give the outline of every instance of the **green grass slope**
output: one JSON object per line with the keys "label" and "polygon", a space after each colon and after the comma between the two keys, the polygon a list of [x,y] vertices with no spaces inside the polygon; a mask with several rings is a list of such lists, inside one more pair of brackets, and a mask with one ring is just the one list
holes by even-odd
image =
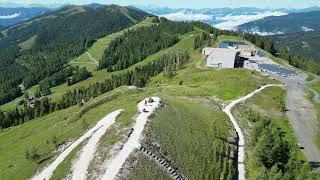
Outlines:
{"label": "green grass slope", "polygon": [[[159,144],[161,148],[161,152],[165,153],[170,159],[173,166],[178,167],[181,172],[189,179],[233,179],[235,176],[235,169],[233,165],[234,161],[231,159],[235,154],[236,146],[227,142],[234,141],[235,132],[231,131],[232,128],[227,116],[220,110],[218,105],[211,100],[185,97],[165,97],[166,106],[155,118],[151,119],[150,124],[146,131],[147,138],[144,142],[150,146],[153,144]],[[148,172],[141,171],[141,167],[137,167],[139,171],[135,174],[148,174]],[[144,163],[140,166],[150,168],[149,163]]]}
{"label": "green grass slope", "polygon": [[134,30],[140,27],[143,27],[152,25],[153,23],[151,22],[153,18],[149,18],[137,24],[132,27],[106,36],[102,38],[97,40],[87,51],[88,52],[84,53],[80,56],[74,59],[69,62],[70,65],[75,66],[85,67],[91,72],[95,71],[97,66],[97,64],[91,59],[87,53],[89,53],[95,60],[99,62],[101,59],[103,55],[104,51],[110,42],[116,38],[124,34],[124,32],[128,31],[129,30]]}
{"label": "green grass slope", "polygon": [[[208,96],[215,96],[224,100],[230,100],[246,94],[254,90],[262,83],[272,82],[270,79],[244,69],[206,69],[200,65],[203,60],[199,50],[193,50],[193,43],[195,36],[201,33],[201,31],[194,31],[183,36],[177,44],[170,48],[161,51],[150,56],[143,61],[129,68],[119,72],[112,72],[115,74],[132,69],[154,60],[163,53],[176,49],[187,50],[190,54],[190,63],[180,70],[175,72],[174,77],[168,78],[161,74],[151,79],[145,88],[132,91],[125,87],[121,87],[91,100],[81,108],[77,105],[64,110],[58,111],[15,127],[1,130],[0,135],[0,179],[26,179],[31,177],[37,169],[52,161],[57,153],[57,145],[73,141],[108,113],[118,109],[124,109],[123,114],[116,120],[116,124],[112,131],[104,137],[98,148],[104,157],[108,157],[110,147],[125,138],[132,123],[132,117],[137,113],[136,104],[142,99],[149,96],[159,96],[167,103],[167,107],[160,112],[152,121],[150,127],[158,138],[157,139],[170,155],[174,164],[178,166],[187,177],[204,178],[218,177],[225,178],[232,177],[234,172],[231,160],[220,153],[233,151],[232,146],[226,145],[225,139],[234,135],[226,115],[221,112],[217,103],[207,99]],[[103,81],[112,74],[105,71],[94,71],[93,77],[69,87],[65,85],[52,88],[53,94],[49,96],[52,100],[60,98],[65,91],[79,88],[83,86],[89,86],[93,83]],[[72,157],[69,157],[55,172],[55,178],[59,179],[68,173]],[[156,174],[161,174],[158,169],[148,162],[142,160],[141,164],[148,164],[147,167]],[[35,152],[39,157],[34,160],[26,159],[26,151]],[[133,172],[138,177],[154,177],[154,174],[142,176],[139,169]],[[207,167],[204,172],[209,173],[199,173],[203,167]],[[89,170],[93,172],[96,168],[92,165]],[[212,174],[212,172],[219,172],[219,174]]]}

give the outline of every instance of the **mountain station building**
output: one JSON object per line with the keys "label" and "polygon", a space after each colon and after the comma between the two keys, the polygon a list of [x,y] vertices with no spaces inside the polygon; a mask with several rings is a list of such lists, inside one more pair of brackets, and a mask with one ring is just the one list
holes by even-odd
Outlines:
{"label": "mountain station building", "polygon": [[202,55],[206,58],[207,62],[207,67],[229,68],[236,68],[241,60],[240,55],[240,51],[236,49],[220,48],[207,48],[209,47],[202,49]]}

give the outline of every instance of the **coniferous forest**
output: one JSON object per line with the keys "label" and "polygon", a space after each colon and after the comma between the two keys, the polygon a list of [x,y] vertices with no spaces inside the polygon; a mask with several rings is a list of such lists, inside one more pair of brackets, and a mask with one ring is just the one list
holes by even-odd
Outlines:
{"label": "coniferous forest", "polygon": [[113,40],[105,51],[102,59],[100,62],[99,67],[100,69],[105,68],[109,71],[116,71],[124,69],[144,59],[148,56],[173,45],[179,40],[179,35],[181,35],[191,31],[194,28],[188,23],[179,23],[173,22],[160,18],[159,22],[155,25],[148,27],[140,28],[139,30],[129,31],[122,36]]}
{"label": "coniferous forest", "polygon": [[[95,9],[79,6],[67,6],[57,11],[34,18],[24,23],[9,28],[5,33],[1,33],[0,42],[0,104],[3,104],[14,99],[22,94],[20,85],[24,85],[24,88],[28,88],[38,83],[42,80],[47,81],[61,75],[61,73],[67,73],[61,76],[70,76],[69,70],[64,70],[68,61],[73,58],[78,56],[91,46],[95,40],[101,37],[121,30],[131,26],[147,17],[151,15],[138,10],[112,5]],[[20,43],[33,40],[33,42],[29,48],[21,48]],[[59,81],[66,78],[60,77]],[[57,81],[52,84],[59,84]]]}
{"label": "coniferous forest", "polygon": [[[67,108],[80,103],[82,101],[87,101],[104,93],[124,85],[134,85],[139,87],[143,87],[147,82],[150,78],[156,75],[165,70],[167,74],[173,74],[177,70],[183,67],[184,63],[188,62],[189,57],[188,53],[183,51],[177,50],[173,50],[169,52],[164,53],[160,56],[154,61],[141,66],[135,68],[134,70],[128,71],[115,75],[101,83],[96,83],[89,86],[65,93],[60,101],[56,102],[51,102],[47,97],[43,97],[35,100],[33,107],[28,106],[27,102],[24,102],[24,108],[17,108],[13,111],[3,112],[0,111],[0,128],[6,128],[12,126],[18,125],[35,118],[40,117],[47,114],[58,110]],[[80,69],[79,73],[81,77],[81,72],[86,71]]]}

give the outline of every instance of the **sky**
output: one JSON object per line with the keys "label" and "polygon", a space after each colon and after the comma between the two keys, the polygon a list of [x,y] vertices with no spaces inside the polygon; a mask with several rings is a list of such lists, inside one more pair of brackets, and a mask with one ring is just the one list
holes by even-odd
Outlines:
{"label": "sky", "polygon": [[87,4],[95,2],[97,3],[108,4],[131,5],[154,5],[163,7],[164,6],[174,8],[210,8],[233,7],[248,7],[271,8],[304,8],[312,6],[320,6],[320,0],[196,0],[198,1],[192,0],[0,0],[0,4],[3,3],[14,3],[22,5],[33,4],[40,4],[44,5],[55,4]]}

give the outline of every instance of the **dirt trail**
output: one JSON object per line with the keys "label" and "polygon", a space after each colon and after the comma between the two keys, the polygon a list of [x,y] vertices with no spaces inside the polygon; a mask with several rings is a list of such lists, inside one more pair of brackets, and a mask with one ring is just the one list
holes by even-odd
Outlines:
{"label": "dirt trail", "polygon": [[244,163],[245,155],[245,148],[244,150],[245,143],[244,136],[241,129],[238,124],[231,112],[231,109],[236,105],[241,102],[245,101],[246,99],[250,98],[257,93],[268,87],[282,87],[282,85],[276,84],[270,84],[268,85],[262,86],[262,87],[243,97],[233,101],[222,110],[229,116],[229,117],[237,133],[238,137],[238,179],[240,180],[244,180],[245,178],[245,167]]}
{"label": "dirt trail", "polygon": [[[151,98],[155,101],[153,103],[149,103],[145,106],[145,101],[148,101],[148,98],[142,101],[138,104],[138,109],[140,113],[136,119],[135,125],[134,125],[132,134],[130,136],[119,153],[112,159],[110,161],[107,166],[107,169],[105,173],[102,178],[104,180],[109,180],[114,179],[119,172],[122,166],[131,153],[136,149],[140,148],[141,145],[139,141],[143,131],[148,118],[158,107],[159,107],[161,99],[157,97],[153,97]],[[143,112],[143,110],[144,109],[147,111]]]}
{"label": "dirt trail", "polygon": [[50,165],[46,167],[38,173],[33,177],[31,178],[34,180],[41,180],[45,179],[48,180],[53,174],[53,173],[60,163],[64,161],[64,160],[72,151],[75,148],[82,142],[86,139],[92,136],[93,134],[94,133],[102,127],[105,126],[111,122],[115,121],[114,120],[120,112],[122,110],[118,110],[109,114],[106,116],[101,120],[92,128],[83,135],[77,140],[73,143],[60,154]]}
{"label": "dirt trail", "polygon": [[88,142],[83,148],[79,157],[72,167],[72,179],[75,180],[83,180],[87,179],[87,170],[89,166],[90,162],[93,158],[99,141],[101,137],[105,134],[107,130],[111,125],[115,123],[115,121],[116,117],[120,114],[122,110],[118,110],[109,114],[106,118],[108,121],[102,124],[104,125],[96,131],[89,140]]}
{"label": "dirt trail", "polygon": [[93,64],[98,64],[99,63],[95,58],[94,59],[90,53],[86,52],[86,53],[90,59],[91,60],[95,63]]}

